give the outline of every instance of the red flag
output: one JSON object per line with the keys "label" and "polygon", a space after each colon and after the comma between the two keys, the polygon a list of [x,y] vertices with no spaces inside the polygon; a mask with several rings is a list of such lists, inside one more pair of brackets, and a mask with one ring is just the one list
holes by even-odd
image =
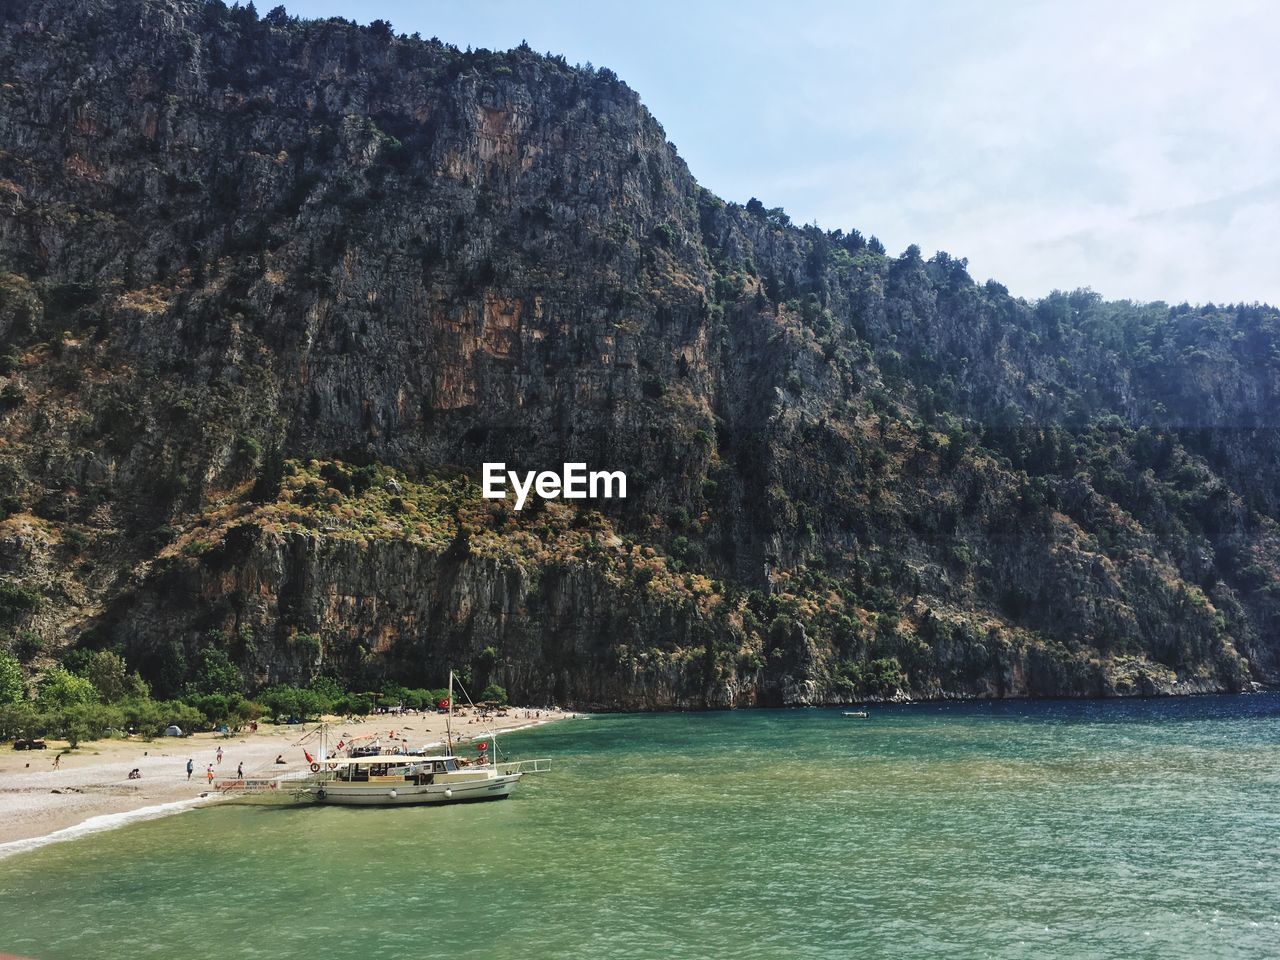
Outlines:
{"label": "red flag", "polygon": [[304,755],[308,764],[310,764],[314,762],[312,755],[304,748],[303,749]]}
{"label": "red flag", "polygon": [[341,750],[344,748],[344,741],[340,740],[337,745],[336,749]]}

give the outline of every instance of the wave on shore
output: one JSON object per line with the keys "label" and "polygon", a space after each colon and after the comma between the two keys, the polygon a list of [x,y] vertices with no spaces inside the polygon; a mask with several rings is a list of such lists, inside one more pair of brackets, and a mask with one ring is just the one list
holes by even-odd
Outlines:
{"label": "wave on shore", "polygon": [[26,852],[54,843],[75,839],[90,834],[114,829],[130,822],[153,819],[181,812],[199,805],[220,799],[217,795],[203,795],[196,797],[153,805],[127,811],[93,816],[78,824],[55,831],[46,835],[0,843],[0,859]]}

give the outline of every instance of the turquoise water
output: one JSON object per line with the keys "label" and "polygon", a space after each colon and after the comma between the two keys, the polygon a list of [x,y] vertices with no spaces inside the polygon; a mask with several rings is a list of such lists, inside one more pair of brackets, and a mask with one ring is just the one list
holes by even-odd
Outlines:
{"label": "turquoise water", "polygon": [[0,950],[38,958],[364,957],[539,958],[1159,957],[1277,957],[1280,942],[1280,695],[1095,703],[945,704],[873,709],[871,720],[842,719],[836,709],[605,717],[559,724],[505,738],[513,754],[554,757],[554,772],[526,779],[513,799],[494,804],[379,810],[221,804],[0,860]]}

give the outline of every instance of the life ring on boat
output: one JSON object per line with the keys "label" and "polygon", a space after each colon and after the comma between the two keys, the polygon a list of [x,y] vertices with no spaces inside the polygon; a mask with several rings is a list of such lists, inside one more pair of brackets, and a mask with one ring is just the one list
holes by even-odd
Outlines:
{"label": "life ring on boat", "polygon": [[488,747],[487,742],[482,742],[477,745],[477,751],[482,752],[487,751]]}
{"label": "life ring on boat", "polygon": [[310,764],[310,770],[314,773],[318,773],[321,768],[320,764],[318,762],[314,762]]}
{"label": "life ring on boat", "polygon": [[337,763],[331,762],[327,764],[327,768],[332,771],[337,769]]}

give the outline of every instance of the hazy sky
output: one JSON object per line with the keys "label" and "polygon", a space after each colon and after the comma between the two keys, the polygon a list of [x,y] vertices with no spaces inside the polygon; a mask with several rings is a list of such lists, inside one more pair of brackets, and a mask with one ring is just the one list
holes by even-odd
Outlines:
{"label": "hazy sky", "polygon": [[306,0],[285,5],[295,15],[389,20],[397,30],[469,46],[507,49],[526,39],[534,49],[612,68],[642,97],[701,183],[726,199],[784,207],[795,221],[875,233],[895,255],[910,243],[968,258],[975,279],[997,278],[1020,296],[1089,285],[1108,298],[1280,302],[1280,5],[1242,0],[1131,2],[988,0],[979,4],[908,2],[655,2],[627,4],[491,0],[480,2]]}

